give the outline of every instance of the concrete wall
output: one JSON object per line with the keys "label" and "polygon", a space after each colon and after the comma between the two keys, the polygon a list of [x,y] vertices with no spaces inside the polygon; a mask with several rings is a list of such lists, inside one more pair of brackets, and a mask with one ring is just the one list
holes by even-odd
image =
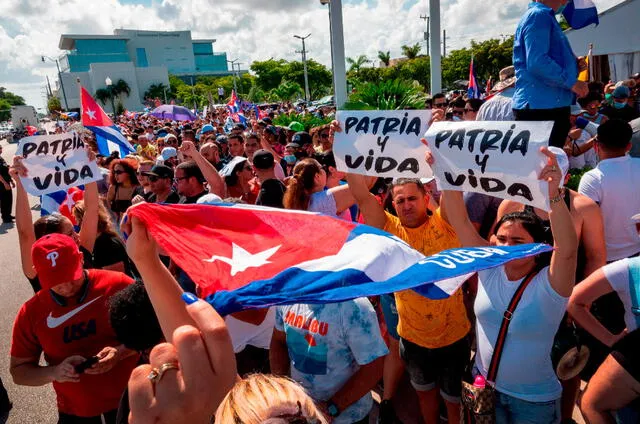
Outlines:
{"label": "concrete wall", "polygon": [[581,56],[587,54],[589,44],[593,43],[593,55],[605,55],[621,53],[631,53],[640,51],[640,31],[638,31],[638,19],[640,15],[640,0],[629,0],[604,12],[600,16],[600,23],[597,27],[593,25],[579,30],[571,30],[566,33],[575,54]]}
{"label": "concrete wall", "polygon": [[[138,87],[135,68],[132,62],[127,63],[95,63],[91,65],[89,74],[94,88],[94,91],[101,88],[106,88],[105,80],[108,76],[114,84],[120,79],[126,81],[131,89],[130,96],[123,94],[120,98],[126,110],[142,110],[142,106],[140,100],[140,95]],[[113,112],[110,101],[106,105],[102,105],[106,112]],[[117,99],[113,102],[117,105]]]}
{"label": "concrete wall", "polygon": [[125,35],[131,38],[127,44],[129,55],[135,62],[137,59],[136,48],[145,48],[147,58],[149,67],[161,66],[165,65],[170,73],[180,73],[189,72],[195,69],[195,62],[190,31],[174,31],[170,32],[158,31],[118,30],[113,31],[117,35]]}
{"label": "concrete wall", "polygon": [[[144,94],[151,85],[162,83],[169,89],[169,83],[168,72],[166,66],[155,67],[136,68],[136,73],[138,88],[141,97],[140,101],[144,102]],[[137,109],[140,111],[143,109]]]}
{"label": "concrete wall", "polygon": [[[66,73],[61,73],[61,77],[64,87],[69,109],[76,109],[80,108],[80,91],[76,81],[80,77],[80,84],[91,93],[93,94],[95,91],[89,72],[68,72]],[[65,108],[65,102],[62,89],[59,87],[56,94],[63,108]]]}

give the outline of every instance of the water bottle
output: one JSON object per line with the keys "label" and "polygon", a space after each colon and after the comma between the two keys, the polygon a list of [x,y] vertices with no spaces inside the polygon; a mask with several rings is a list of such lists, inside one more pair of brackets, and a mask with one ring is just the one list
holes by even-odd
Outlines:
{"label": "water bottle", "polygon": [[584,129],[587,133],[593,137],[597,136],[597,132],[599,125],[588,120],[581,116],[579,116],[576,120],[576,127],[582,129]]}
{"label": "water bottle", "polygon": [[480,374],[478,374],[475,378],[474,380],[473,387],[481,389],[484,389],[486,386],[486,379]]}

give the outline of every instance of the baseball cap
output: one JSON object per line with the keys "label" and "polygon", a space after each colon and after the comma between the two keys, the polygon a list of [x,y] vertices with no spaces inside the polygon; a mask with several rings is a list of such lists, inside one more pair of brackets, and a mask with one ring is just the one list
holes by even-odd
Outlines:
{"label": "baseball cap", "polygon": [[288,130],[297,132],[301,132],[305,130],[304,125],[299,122],[295,121],[292,121],[287,128]]}
{"label": "baseball cap", "polygon": [[303,131],[299,131],[294,134],[292,138],[292,142],[298,144],[302,146],[306,144],[312,144],[313,141],[311,135],[308,133]]}
{"label": "baseball cap", "polygon": [[223,203],[223,199],[220,197],[212,193],[209,193],[202,196],[197,200],[196,204],[214,205],[218,204]]}
{"label": "baseball cap", "polygon": [[216,137],[216,142],[226,144],[228,144],[228,140],[227,136],[223,135],[220,135]]}
{"label": "baseball cap", "polygon": [[219,171],[219,175],[223,177],[227,177],[232,175],[233,171],[237,165],[246,161],[247,161],[247,158],[242,156],[235,156],[234,158]]}
{"label": "baseball cap", "polygon": [[300,145],[296,143],[289,143],[284,147],[289,148],[297,149],[300,148]]}
{"label": "baseball cap", "polygon": [[272,153],[266,150],[260,149],[255,152],[253,156],[253,164],[255,168],[260,169],[271,169],[274,165],[274,157]]}
{"label": "baseball cap", "polygon": [[613,98],[618,99],[627,98],[630,96],[630,92],[628,87],[622,85],[617,87],[616,87],[612,94]]}
{"label": "baseball cap", "polygon": [[177,150],[173,147],[166,147],[162,150],[161,155],[162,157],[165,161],[173,157],[177,157]]}
{"label": "baseball cap", "polygon": [[213,132],[214,131],[214,127],[210,124],[207,124],[203,126],[200,132],[200,134],[204,134],[209,132]]}
{"label": "baseball cap", "polygon": [[548,149],[554,154],[556,155],[556,159],[558,163],[560,169],[562,173],[562,179],[560,183],[560,187],[564,187],[564,181],[569,171],[569,160],[566,154],[563,149],[551,145]]}
{"label": "baseball cap", "polygon": [[276,127],[272,125],[268,125],[265,129],[265,131],[273,135],[277,135],[277,133],[278,131]]}
{"label": "baseball cap", "polygon": [[151,170],[147,172],[143,172],[142,175],[149,176],[154,176],[160,178],[164,178],[173,179],[174,175],[173,171],[170,167],[163,165],[154,165]]}
{"label": "baseball cap", "polygon": [[73,238],[65,234],[54,233],[45,236],[36,241],[33,245],[31,251],[32,261],[43,289],[49,289],[57,285],[74,281],[81,278],[83,274],[83,256]]}

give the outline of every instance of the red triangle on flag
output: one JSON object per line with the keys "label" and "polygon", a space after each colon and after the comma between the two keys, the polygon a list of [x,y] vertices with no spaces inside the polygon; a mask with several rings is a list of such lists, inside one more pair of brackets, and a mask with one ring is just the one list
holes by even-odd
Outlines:
{"label": "red triangle on flag", "polygon": [[112,121],[84,87],[80,86],[81,94],[81,99],[82,121],[83,126],[105,126],[109,127],[114,125]]}

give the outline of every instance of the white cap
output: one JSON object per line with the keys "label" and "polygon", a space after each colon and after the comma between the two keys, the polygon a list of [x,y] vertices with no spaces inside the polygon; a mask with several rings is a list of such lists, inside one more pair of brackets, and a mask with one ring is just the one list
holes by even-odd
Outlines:
{"label": "white cap", "polygon": [[162,157],[165,161],[173,157],[177,157],[177,150],[173,147],[166,147],[162,149],[161,155]]}
{"label": "white cap", "polygon": [[209,193],[202,196],[197,200],[196,204],[214,205],[218,204],[223,203],[223,199],[220,197],[212,193]]}
{"label": "white cap", "polygon": [[436,179],[435,178],[434,176],[430,177],[424,177],[420,178],[421,185],[422,184],[428,184]]}

